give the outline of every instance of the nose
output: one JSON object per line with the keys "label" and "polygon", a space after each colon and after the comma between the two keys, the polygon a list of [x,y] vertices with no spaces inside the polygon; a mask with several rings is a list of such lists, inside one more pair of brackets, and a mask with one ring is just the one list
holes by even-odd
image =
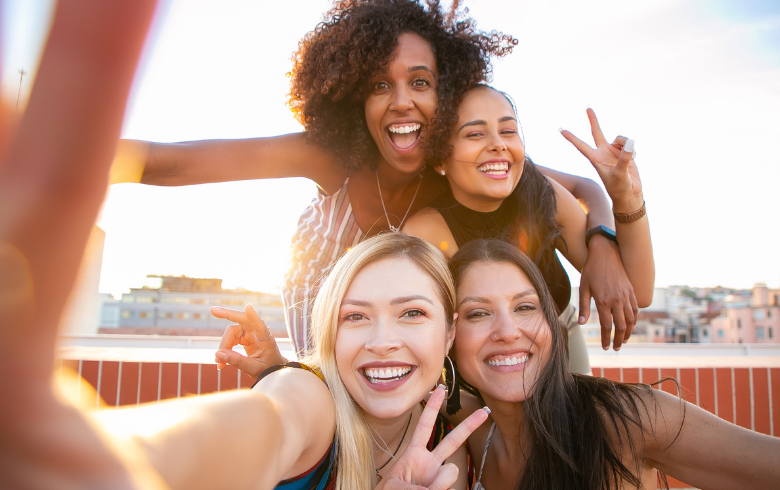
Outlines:
{"label": "nose", "polygon": [[371,332],[364,345],[365,349],[379,356],[385,356],[401,348],[403,343],[398,336],[397,331],[393,322],[387,319],[378,319],[371,330]]}
{"label": "nose", "polygon": [[496,132],[491,132],[489,136],[488,146],[488,150],[494,152],[499,153],[508,149],[500,134]]}
{"label": "nose", "polygon": [[507,311],[497,312],[493,325],[492,340],[499,342],[505,342],[510,343],[522,337],[523,333],[515,318]]}
{"label": "nose", "polygon": [[408,87],[401,83],[393,92],[390,106],[390,110],[398,112],[405,112],[412,109],[414,105],[412,95]]}

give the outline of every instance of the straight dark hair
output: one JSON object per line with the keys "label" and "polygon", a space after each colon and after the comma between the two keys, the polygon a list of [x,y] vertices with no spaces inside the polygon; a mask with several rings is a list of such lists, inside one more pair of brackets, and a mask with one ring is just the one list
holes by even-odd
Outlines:
{"label": "straight dark hair", "polygon": [[[641,395],[654,395],[650,385],[619,383],[607,379],[569,373],[565,345],[554,304],[543,277],[535,264],[517,248],[501,240],[475,240],[462,247],[452,258],[449,264],[457,290],[470,266],[476,263],[505,263],[508,267],[515,266],[529,278],[539,297],[544,321],[548,324],[552,341],[549,361],[541,369],[530,393],[526,393],[521,433],[524,440],[517,442],[528,449],[524,473],[518,476],[517,489],[558,489],[617,490],[624,485],[641,486],[642,456],[638,451],[644,444],[644,434],[653,428],[643,426],[640,409],[649,416],[648,408]],[[478,390],[460,376],[455,363],[460,382],[465,389],[482,398]],[[623,459],[637,463],[627,467]],[[661,483],[668,488],[664,475]]]}

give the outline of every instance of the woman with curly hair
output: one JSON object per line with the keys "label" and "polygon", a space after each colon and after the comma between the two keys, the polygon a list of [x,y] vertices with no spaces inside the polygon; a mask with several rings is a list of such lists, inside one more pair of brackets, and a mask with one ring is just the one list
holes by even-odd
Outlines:
{"label": "woman with curly hair", "polygon": [[[289,105],[305,129],[303,133],[256,139],[158,144],[124,141],[119,154],[134,154],[136,180],[146,184],[179,185],[263,178],[306,177],[317,183],[321,191],[301,217],[292,242],[291,266],[282,287],[288,331],[298,353],[307,352],[309,307],[318,280],[344,251],[377,232],[400,229],[407,218],[426,205],[447,186],[424,163],[438,161],[449,151],[447,141],[462,96],[470,88],[486,79],[490,72],[490,57],[507,55],[517,42],[510,35],[478,31],[472,19],[458,19],[456,1],[448,14],[443,12],[438,1],[390,0],[349,0],[336,3],[323,22],[304,37],[294,58]],[[619,250],[601,242],[593,264],[584,275],[598,301],[622,306],[631,302],[632,291],[619,262]],[[599,188],[590,180],[555,174],[576,196],[589,203],[595,224],[610,224],[610,212]],[[605,272],[611,273],[609,284],[620,284],[608,287]],[[608,311],[600,317],[609,322]]]}

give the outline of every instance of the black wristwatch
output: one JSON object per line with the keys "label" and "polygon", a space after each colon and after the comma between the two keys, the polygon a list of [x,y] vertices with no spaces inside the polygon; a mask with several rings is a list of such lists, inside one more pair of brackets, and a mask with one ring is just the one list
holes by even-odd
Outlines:
{"label": "black wristwatch", "polygon": [[600,235],[616,243],[618,243],[615,231],[603,225],[599,225],[588,230],[586,234],[586,248],[589,244],[590,239],[594,235]]}

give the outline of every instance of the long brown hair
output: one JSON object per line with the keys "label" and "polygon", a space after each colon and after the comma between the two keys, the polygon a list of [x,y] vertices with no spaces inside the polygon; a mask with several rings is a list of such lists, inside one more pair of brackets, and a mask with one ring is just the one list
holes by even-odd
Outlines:
{"label": "long brown hair", "polygon": [[[653,429],[643,425],[639,411],[648,413],[648,408],[640,394],[652,394],[653,390],[649,385],[620,383],[601,378],[569,373],[564,341],[553,301],[541,273],[534,263],[516,247],[499,240],[475,240],[462,247],[452,258],[449,264],[457,289],[471,264],[485,262],[502,263],[519,268],[530,280],[537,292],[541,303],[543,319],[548,325],[552,341],[549,361],[541,368],[537,379],[523,403],[524,414],[521,431],[529,449],[523,474],[518,476],[517,489],[586,489],[590,490],[619,489],[624,485],[641,486],[642,456],[639,451],[643,444],[644,433]],[[460,376],[463,387],[479,396],[479,391]],[[635,465],[627,464],[623,461],[634,461]]]}

